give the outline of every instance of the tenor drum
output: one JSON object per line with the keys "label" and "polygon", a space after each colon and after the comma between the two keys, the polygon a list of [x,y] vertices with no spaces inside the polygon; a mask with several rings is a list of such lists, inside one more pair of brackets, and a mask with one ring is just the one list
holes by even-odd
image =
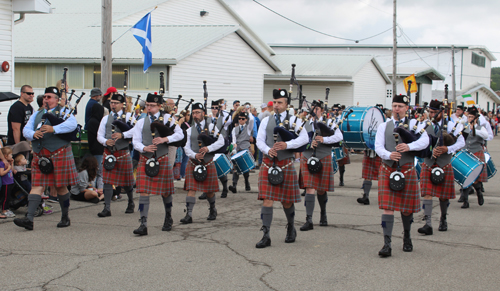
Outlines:
{"label": "tenor drum", "polygon": [[332,160],[338,161],[344,159],[346,156],[343,150],[343,147],[333,147],[332,150],[333,155],[332,156]]}
{"label": "tenor drum", "polygon": [[226,175],[233,169],[233,165],[229,159],[225,154],[215,154],[214,157],[214,162],[217,172],[218,179]]}
{"label": "tenor drum", "polygon": [[454,174],[454,178],[457,183],[464,188],[470,187],[476,180],[480,175],[484,167],[484,163],[483,163],[475,156],[467,150],[461,150],[455,154],[452,158],[451,163],[453,168]]}
{"label": "tenor drum", "polygon": [[486,152],[485,153],[485,160],[486,162],[488,179],[490,179],[496,174],[497,170],[494,164],[490,154]]}
{"label": "tenor drum", "polygon": [[[385,122],[385,117],[381,110],[377,107],[372,106],[368,107],[359,107],[353,106],[345,109],[342,115],[342,118],[346,117],[344,122],[342,123],[341,128],[343,132],[344,141],[347,147],[359,150],[370,149],[375,150],[375,137],[379,125]],[[352,113],[348,113],[351,111],[352,109]]]}
{"label": "tenor drum", "polygon": [[235,166],[236,170],[241,173],[245,173],[250,171],[251,170],[255,167],[255,161],[253,157],[248,150],[244,150],[239,152],[231,157],[231,160]]}
{"label": "tenor drum", "polygon": [[336,160],[335,154],[332,150],[332,161],[333,173],[335,174],[337,173],[339,168],[338,164]]}

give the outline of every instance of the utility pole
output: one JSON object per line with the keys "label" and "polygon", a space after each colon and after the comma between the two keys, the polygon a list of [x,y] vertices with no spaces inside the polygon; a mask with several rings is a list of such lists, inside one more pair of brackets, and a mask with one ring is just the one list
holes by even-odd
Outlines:
{"label": "utility pole", "polygon": [[102,40],[101,49],[101,87],[104,92],[108,88],[112,86],[112,0],[101,0],[102,5],[101,16],[101,36]]}
{"label": "utility pole", "polygon": [[455,59],[454,55],[455,55],[454,49],[454,45],[451,46],[452,65],[452,96],[451,100],[453,103],[453,108],[451,109],[455,110],[456,108],[456,90],[455,85],[456,87],[455,78]]}
{"label": "utility pole", "polygon": [[393,0],[393,64],[392,85],[392,96],[396,96],[397,94],[397,86],[396,82],[397,78],[397,24],[396,20],[397,10],[397,0]]}

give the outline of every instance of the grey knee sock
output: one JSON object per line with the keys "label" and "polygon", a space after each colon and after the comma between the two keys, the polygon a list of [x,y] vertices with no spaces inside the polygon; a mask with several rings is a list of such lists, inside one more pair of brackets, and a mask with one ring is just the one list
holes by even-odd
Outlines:
{"label": "grey knee sock", "polygon": [[103,188],[104,200],[105,204],[105,208],[108,210],[110,210],[110,205],[113,194],[113,188],[111,184],[104,184]]}
{"label": "grey knee sock", "polygon": [[317,200],[318,200],[321,211],[322,212],[326,212],[326,204],[328,201],[328,197],[326,191],[325,194],[321,195],[317,194]]}
{"label": "grey knee sock", "polygon": [[315,195],[313,194],[306,194],[305,197],[305,201],[304,201],[306,209],[306,213],[308,216],[312,216],[313,214],[314,209],[315,205]]}
{"label": "grey knee sock", "polygon": [[124,186],[124,188],[126,192],[128,198],[128,202],[131,203],[133,202],[133,187],[131,186]]}
{"label": "grey knee sock", "polygon": [[237,184],[239,179],[239,175],[236,170],[235,172],[234,170],[233,174],[232,181],[234,187],[236,187]]}
{"label": "grey knee sock", "polygon": [[213,197],[209,198],[208,197],[207,195],[207,201],[209,202],[210,208],[214,208],[215,207],[215,203],[216,197],[215,194]]}
{"label": "grey knee sock", "polygon": [[392,237],[392,234],[394,222],[394,215],[382,214],[382,221],[381,226],[382,224],[383,232],[384,236],[387,236]]}
{"label": "grey knee sock", "polygon": [[293,203],[292,206],[289,208],[284,208],[283,206],[284,212],[285,212],[288,224],[292,225],[293,226],[294,224],[295,208]]}
{"label": "grey knee sock", "polygon": [[194,197],[188,196],[186,197],[186,201],[187,215],[188,215],[192,217],[192,211],[196,202],[196,198]]}
{"label": "grey knee sock", "polygon": [[403,215],[403,213],[401,213],[402,223],[403,221],[403,227],[405,231],[410,231],[411,229],[411,225],[413,221],[413,213],[407,216]]}
{"label": "grey knee sock", "polygon": [[163,204],[164,202],[165,212],[167,213],[171,213],[172,203],[173,198],[172,195],[170,195],[167,197],[162,196]]}
{"label": "grey knee sock", "polygon": [[34,215],[41,201],[41,195],[31,194],[29,194],[28,197],[28,209],[27,218],[31,221],[33,222],[34,218]]}
{"label": "grey knee sock", "polygon": [[263,226],[267,227],[268,231],[269,230],[272,222],[273,216],[273,207],[266,207],[262,206],[261,211],[261,217]]}
{"label": "grey knee sock", "polygon": [[449,200],[447,199],[445,200],[440,200],[441,217],[445,219],[446,219],[447,211],[449,204]]}
{"label": "grey knee sock", "polygon": [[[146,217],[147,219],[148,215],[150,202],[150,197],[148,196],[140,196],[139,199],[139,205],[140,217]],[[144,221],[144,224],[147,228],[147,220],[145,223]]]}
{"label": "grey knee sock", "polygon": [[69,197],[70,199],[70,194],[69,192],[63,195],[58,195],[58,198],[62,213],[62,216],[68,216],[68,215],[70,203]]}
{"label": "grey knee sock", "polygon": [[424,199],[423,202],[424,214],[426,217],[426,224],[431,227],[432,227],[431,217],[432,215],[432,208],[433,200],[431,199]]}
{"label": "grey knee sock", "polygon": [[365,180],[363,183],[363,187],[364,193],[368,198],[372,185],[372,181]]}

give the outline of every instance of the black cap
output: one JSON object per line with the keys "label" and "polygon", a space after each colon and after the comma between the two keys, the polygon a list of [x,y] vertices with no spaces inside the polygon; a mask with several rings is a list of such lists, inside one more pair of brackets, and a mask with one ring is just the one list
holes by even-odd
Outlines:
{"label": "black cap", "polygon": [[463,112],[465,107],[462,105],[458,105],[457,108],[458,109],[462,110]]}
{"label": "black cap", "polygon": [[476,106],[472,106],[468,108],[467,111],[470,114],[477,116],[479,113],[478,108],[474,107]]}
{"label": "black cap", "polygon": [[148,93],[147,97],[146,102],[152,103],[163,104],[163,100],[162,96],[155,94]]}
{"label": "black cap", "polygon": [[60,96],[60,92],[58,88],[56,87],[50,86],[52,87],[47,87],[45,90],[45,94],[47,93],[51,93],[56,94],[59,98]]}
{"label": "black cap", "polygon": [[335,104],[331,107],[334,108],[339,108],[342,106],[339,104]]}
{"label": "black cap", "polygon": [[319,107],[323,108],[324,104],[323,101],[319,100],[313,100],[312,104],[311,102],[311,107]]}
{"label": "black cap", "polygon": [[198,109],[204,111],[205,109],[203,105],[204,104],[197,102],[199,103],[194,103],[192,106],[192,110],[190,111],[194,112],[193,111]]}
{"label": "black cap", "polygon": [[393,99],[392,103],[403,103],[407,105],[409,105],[409,98],[405,95],[400,95],[402,94],[398,95],[397,95],[393,97]]}
{"label": "black cap", "polygon": [[243,117],[247,119],[249,118],[248,115],[248,113],[246,112],[240,112],[238,116],[239,117]]}
{"label": "black cap", "polygon": [[125,97],[123,95],[119,94],[113,94],[111,100],[120,101],[118,102],[124,103],[126,102]]}
{"label": "black cap", "polygon": [[211,101],[211,103],[212,107],[217,106],[219,106],[219,101],[217,100],[213,100],[215,101]]}
{"label": "black cap", "polygon": [[439,110],[442,104],[443,104],[442,102],[437,100],[436,98],[435,100],[431,100],[430,105],[429,103],[429,108],[435,110]]}
{"label": "black cap", "polygon": [[286,90],[284,89],[274,89],[273,92],[273,99],[286,98],[288,98],[288,94]]}

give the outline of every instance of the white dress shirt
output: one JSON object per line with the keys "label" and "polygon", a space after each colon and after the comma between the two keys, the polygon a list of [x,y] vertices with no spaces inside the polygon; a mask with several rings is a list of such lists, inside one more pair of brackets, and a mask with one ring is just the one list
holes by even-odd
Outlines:
{"label": "white dress shirt", "polygon": [[[106,143],[107,139],[105,138],[106,130],[106,125],[108,121],[108,118],[114,118],[114,113],[112,113],[108,115],[103,117],[100,123],[97,135],[97,138],[98,142],[105,146],[106,146]],[[123,139],[128,139],[133,137],[133,132],[134,134],[133,128],[125,132],[123,132]],[[131,115],[131,113],[126,113],[125,123],[126,123]],[[124,113],[121,109],[118,113],[117,111],[117,116],[119,117]]]}
{"label": "white dress shirt", "polygon": [[[43,109],[43,113],[39,113],[38,111],[31,115],[31,116],[23,130],[23,135],[28,141],[32,141],[34,134],[40,127],[41,123],[36,125],[34,124],[37,115],[47,113],[47,110]],[[70,115],[70,117],[63,122],[58,125],[53,126],[54,134],[61,134],[73,132],[76,128],[78,124],[76,119],[74,115]],[[48,110],[51,112],[55,107]],[[59,116],[62,117],[62,114]]]}
{"label": "white dress shirt", "polygon": [[[142,153],[144,152],[144,148],[145,146],[142,142],[142,137],[145,118],[149,118],[149,114],[146,117],[139,120],[132,130],[133,137],[132,141],[134,149]],[[177,124],[174,129],[174,134],[167,136],[169,143],[170,143],[182,140],[184,136],[181,128]],[[165,124],[170,116],[170,114],[166,114],[162,117],[164,118],[163,122]],[[160,115],[160,111],[154,115],[157,121]]]}
{"label": "white dress shirt", "polygon": [[[196,128],[196,124],[189,129],[186,131],[187,135],[187,139],[186,144],[184,148],[185,153],[189,158],[194,159],[196,158],[196,153],[192,150],[191,145],[191,133],[192,129],[191,128]],[[224,144],[224,138],[221,133],[218,138],[217,141],[207,147],[208,151],[211,152],[215,151],[221,148]],[[211,133],[211,132],[214,127],[214,125],[211,121],[208,126],[208,132]],[[205,119],[204,119],[200,122],[200,126],[202,130],[204,129],[205,125]],[[216,135],[219,131],[217,127],[216,128],[215,126],[214,135]]]}
{"label": "white dress shirt", "polygon": [[490,122],[481,114],[480,113],[479,119],[480,125],[487,129],[488,137],[484,139],[487,141],[492,140],[494,137]]}
{"label": "white dress shirt", "polygon": [[[342,130],[335,130],[335,131],[334,135],[330,136],[325,136],[324,135],[322,144],[332,144],[337,143],[343,140],[343,135],[341,131]],[[330,120],[332,119],[328,119],[328,123],[327,125],[333,130],[335,125],[336,124]],[[315,131],[314,123],[314,119],[312,118],[308,121],[311,126],[313,131]],[[322,122],[324,117],[320,117],[318,121],[318,122]]]}

